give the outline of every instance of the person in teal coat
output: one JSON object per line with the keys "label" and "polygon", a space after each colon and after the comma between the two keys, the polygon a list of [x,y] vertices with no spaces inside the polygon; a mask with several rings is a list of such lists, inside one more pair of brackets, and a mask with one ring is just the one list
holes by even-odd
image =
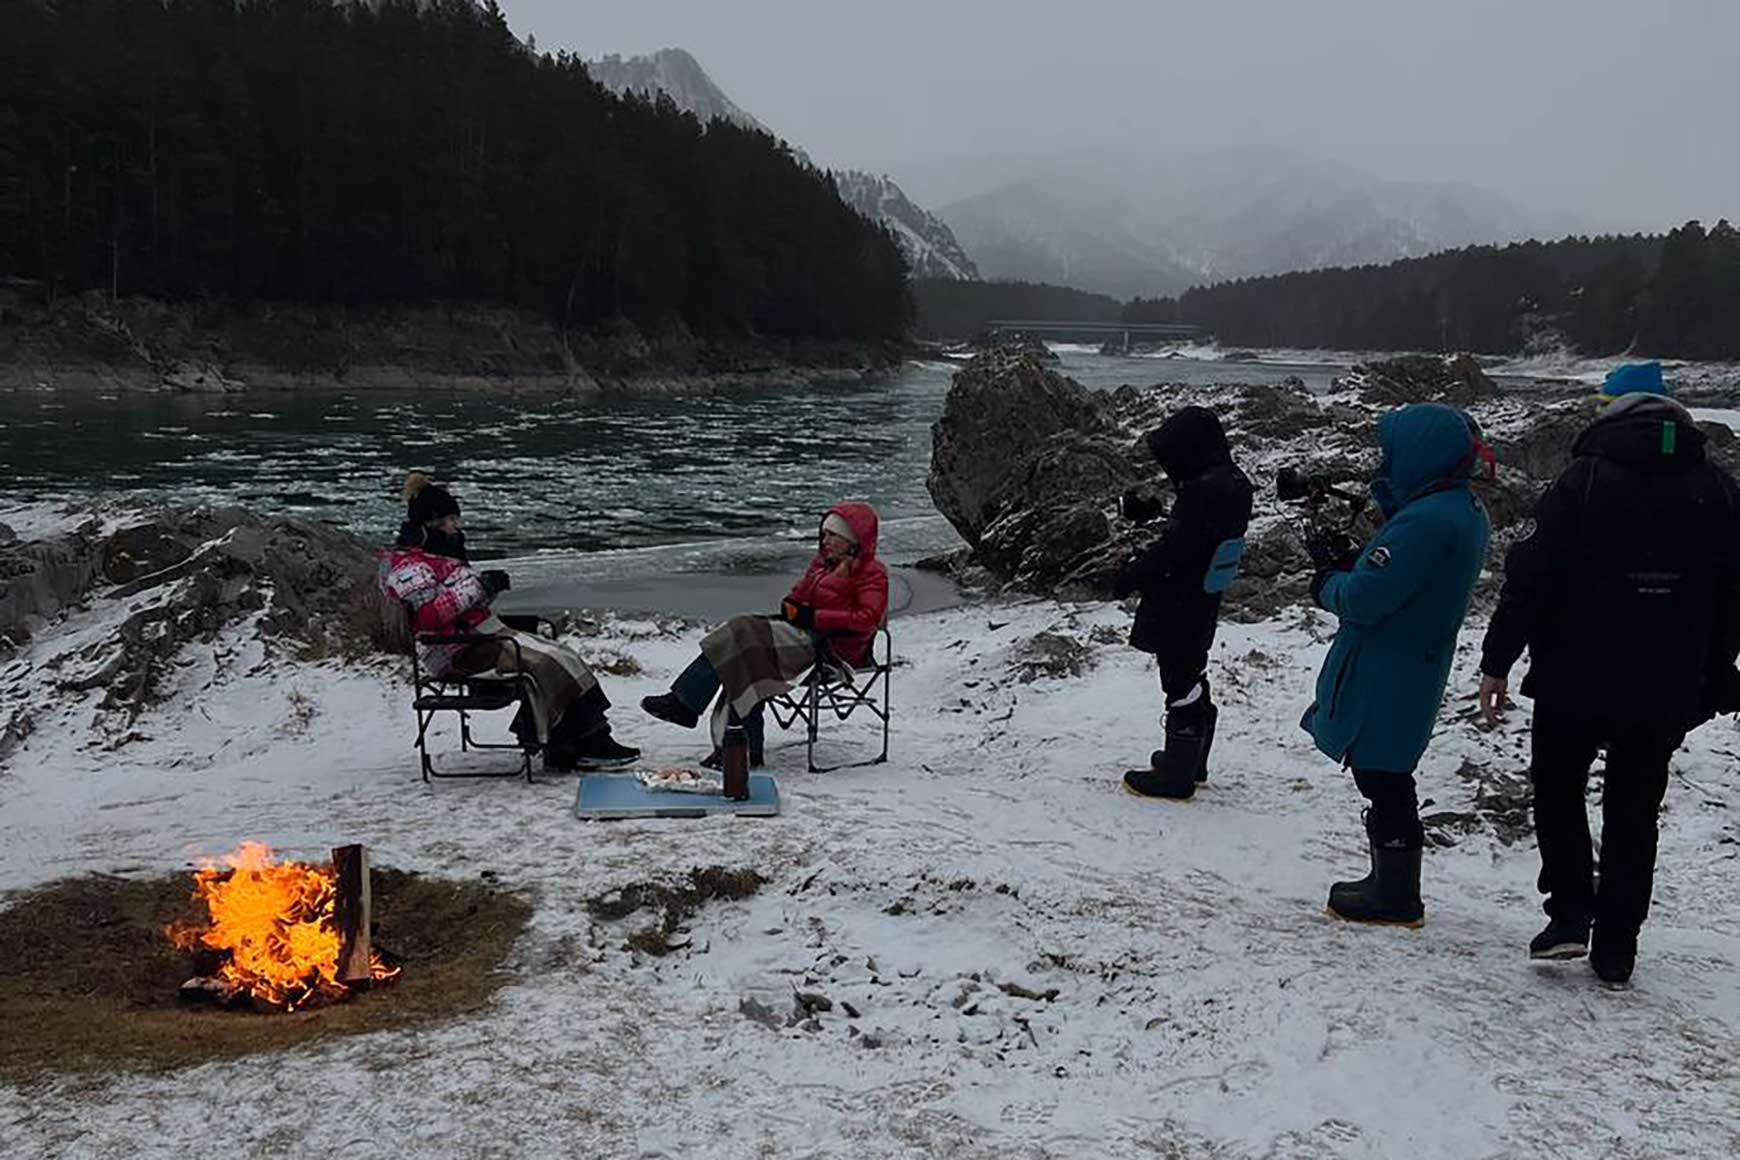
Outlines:
{"label": "person in teal coat", "polygon": [[1490,527],[1486,510],[1470,488],[1477,469],[1492,462],[1466,414],[1441,404],[1414,404],[1382,416],[1379,429],[1382,463],[1370,490],[1387,519],[1364,549],[1342,555],[1317,543],[1311,547],[1318,570],[1312,585],[1316,603],[1339,618],[1339,629],[1318,678],[1315,701],[1302,722],[1322,752],[1352,769],[1360,792],[1370,801],[1366,822],[1371,854],[1371,872],[1360,881],[1336,883],[1330,892],[1330,913],[1354,921],[1420,925],[1424,915],[1419,888],[1422,837],[1413,772],[1431,737],[1455,653],[1456,640],[1486,556]]}

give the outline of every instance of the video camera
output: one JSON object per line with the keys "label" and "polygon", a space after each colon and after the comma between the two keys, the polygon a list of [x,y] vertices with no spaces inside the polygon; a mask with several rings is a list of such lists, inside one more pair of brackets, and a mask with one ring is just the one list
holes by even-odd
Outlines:
{"label": "video camera", "polygon": [[1285,502],[1304,502],[1308,504],[1319,504],[1333,497],[1350,505],[1356,516],[1368,500],[1365,495],[1343,490],[1339,481],[1330,476],[1304,472],[1293,466],[1285,466],[1277,472],[1275,484],[1278,498]]}
{"label": "video camera", "polygon": [[1357,552],[1359,539],[1353,532],[1369,501],[1367,493],[1347,490],[1343,485],[1349,481],[1324,474],[1306,472],[1289,465],[1277,471],[1275,483],[1277,496],[1284,502],[1303,504],[1306,519],[1298,530],[1315,568],[1345,568],[1351,556]]}

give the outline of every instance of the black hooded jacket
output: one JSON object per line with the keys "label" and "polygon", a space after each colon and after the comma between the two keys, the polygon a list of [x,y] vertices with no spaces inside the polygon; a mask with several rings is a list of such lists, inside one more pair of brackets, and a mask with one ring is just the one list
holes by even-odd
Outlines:
{"label": "black hooded jacket", "polygon": [[1740,490],[1731,476],[1706,460],[1704,436],[1684,409],[1660,396],[1626,396],[1578,437],[1571,463],[1538,502],[1534,534],[1509,549],[1502,597],[1484,639],[1482,671],[1502,679],[1527,647],[1532,663],[1521,692],[1590,720],[1644,727],[1686,728],[1706,716],[1714,691],[1729,684],[1740,642]]}
{"label": "black hooded jacket", "polygon": [[1253,486],[1234,462],[1223,430],[1214,412],[1202,407],[1186,407],[1171,416],[1146,439],[1151,452],[1172,482],[1176,498],[1158,541],[1124,567],[1115,584],[1115,594],[1121,598],[1135,592],[1143,593],[1129,641],[1134,648],[1156,654],[1162,664],[1200,664],[1213,637],[1221,596],[1203,590],[1213,554],[1222,542],[1244,536],[1252,512]]}

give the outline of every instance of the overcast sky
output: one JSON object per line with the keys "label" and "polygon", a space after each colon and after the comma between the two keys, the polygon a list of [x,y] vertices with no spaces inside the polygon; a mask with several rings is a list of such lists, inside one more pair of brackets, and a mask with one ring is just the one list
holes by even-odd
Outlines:
{"label": "overcast sky", "polygon": [[675,46],[691,51],[732,99],[825,165],[888,169],[898,180],[902,165],[947,156],[1055,152],[1110,143],[1159,153],[1169,146],[1285,144],[1395,179],[1457,180],[1492,188],[1542,208],[1573,211],[1598,223],[1663,227],[1689,218],[1740,217],[1740,0],[745,0],[500,0],[516,33],[535,36],[540,50],[633,55]]}

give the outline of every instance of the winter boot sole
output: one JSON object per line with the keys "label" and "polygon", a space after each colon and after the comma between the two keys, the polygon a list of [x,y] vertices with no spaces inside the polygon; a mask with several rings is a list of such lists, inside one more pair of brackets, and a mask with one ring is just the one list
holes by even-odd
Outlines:
{"label": "winter boot sole", "polygon": [[626,757],[605,759],[595,758],[580,758],[575,760],[571,768],[580,772],[600,772],[620,770],[630,768],[638,763],[640,757]]}
{"label": "winter boot sole", "polygon": [[1399,927],[1410,929],[1422,929],[1425,924],[1424,916],[1414,919],[1396,919],[1355,917],[1340,913],[1331,906],[1325,906],[1325,914],[1339,921],[1362,925]]}
{"label": "winter boot sole", "polygon": [[1588,945],[1583,943],[1567,942],[1536,950],[1531,949],[1529,956],[1532,961],[1570,961],[1586,957],[1588,953]]}
{"label": "winter boot sole", "polygon": [[1194,786],[1192,790],[1180,794],[1162,793],[1145,793],[1134,787],[1128,779],[1131,775],[1151,774],[1151,770],[1142,771],[1134,770],[1128,772],[1120,782],[1123,791],[1130,796],[1147,801],[1164,801],[1182,803],[1191,801],[1195,790],[1201,788],[1199,784]]}

